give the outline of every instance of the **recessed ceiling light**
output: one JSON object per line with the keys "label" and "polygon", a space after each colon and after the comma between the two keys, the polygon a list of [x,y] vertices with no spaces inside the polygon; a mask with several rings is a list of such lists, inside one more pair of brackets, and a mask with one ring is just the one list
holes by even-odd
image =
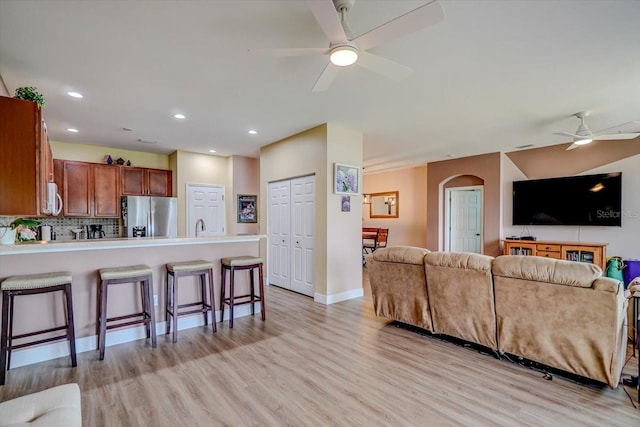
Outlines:
{"label": "recessed ceiling light", "polygon": [[446,157],[452,158],[456,156],[453,154],[448,154],[447,153]]}
{"label": "recessed ceiling light", "polygon": [[132,128],[124,127],[121,129],[124,131],[130,132],[134,130]]}
{"label": "recessed ceiling light", "polygon": [[216,153],[216,150],[211,149],[207,151],[210,153]]}
{"label": "recessed ceiling light", "polygon": [[146,144],[157,144],[157,141],[149,140],[145,140],[140,138],[136,141]]}
{"label": "recessed ceiling light", "polygon": [[534,147],[534,144],[527,144],[518,146],[514,147],[517,149],[522,149],[527,148]]}
{"label": "recessed ceiling light", "polygon": [[72,91],[67,92],[68,95],[75,98],[83,98],[83,95],[78,92]]}
{"label": "recessed ceiling light", "polygon": [[248,133],[252,135],[258,134],[257,133],[257,131],[255,130],[249,130]]}
{"label": "recessed ceiling light", "polygon": [[69,132],[76,133],[80,132],[77,129],[73,128],[68,128],[67,131]]}
{"label": "recessed ceiling light", "polygon": [[186,117],[185,115],[178,113],[176,114],[174,114],[174,118],[179,119],[185,119]]}

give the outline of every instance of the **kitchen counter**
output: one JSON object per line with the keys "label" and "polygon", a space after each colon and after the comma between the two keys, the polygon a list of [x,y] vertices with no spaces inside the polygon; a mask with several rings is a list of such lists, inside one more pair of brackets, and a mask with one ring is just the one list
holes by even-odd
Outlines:
{"label": "kitchen counter", "polygon": [[63,242],[53,241],[44,241],[26,242],[13,245],[0,245],[0,256],[7,255],[29,254],[94,250],[114,249],[137,248],[167,246],[196,245],[202,245],[220,243],[245,242],[257,242],[260,238],[267,237],[263,235],[226,235],[224,236],[184,237],[169,238],[165,237],[133,238],[103,239],[91,239],[64,241]]}
{"label": "kitchen counter", "polygon": [[[205,237],[98,239],[61,242],[39,242],[0,246],[0,280],[13,275],[34,274],[68,270],[72,275],[72,288],[77,352],[94,350],[97,346],[96,327],[97,289],[99,281],[98,269],[145,264],[151,268],[153,277],[153,290],[156,314],[156,329],[159,335],[158,346],[166,342],[161,335],[165,333],[166,263],[199,260],[213,262],[216,308],[219,309],[221,268],[220,258],[243,255],[260,256],[260,242],[264,235],[229,235]],[[59,293],[28,295],[28,309],[15,311],[14,328],[17,334],[64,323],[64,312],[60,310]],[[121,284],[109,289],[108,313],[110,317],[123,315],[139,311],[140,290],[132,284]],[[62,341],[41,346],[17,350],[12,355],[12,368],[68,355],[68,342]],[[129,327],[107,331],[107,346],[145,338],[144,327]],[[196,277],[185,277],[180,279],[180,302],[197,301],[200,297],[201,287]],[[196,327],[204,324],[202,314],[179,317],[179,329]],[[245,271],[236,275],[235,285],[238,296],[249,292],[249,276]],[[250,305],[236,307],[235,317],[250,315]],[[21,300],[17,304],[26,304]]]}

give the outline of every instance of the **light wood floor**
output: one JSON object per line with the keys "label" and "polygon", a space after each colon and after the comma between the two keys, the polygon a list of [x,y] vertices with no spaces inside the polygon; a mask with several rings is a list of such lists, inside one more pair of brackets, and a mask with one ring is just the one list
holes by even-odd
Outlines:
{"label": "light wood floor", "polygon": [[[605,386],[586,385],[555,375],[552,381],[545,380],[540,372],[432,337],[397,327],[373,315],[368,288],[365,297],[328,306],[313,303],[310,298],[270,286],[267,290],[267,321],[263,323],[258,316],[237,319],[233,329],[222,323],[214,336],[208,327],[180,331],[178,344],[172,344],[168,336],[160,336],[155,351],[144,340],[107,348],[105,361],[98,361],[96,352],[78,354],[78,368],[70,369],[68,357],[14,369],[8,372],[7,384],[0,388],[0,401],[70,382],[77,382],[81,388],[84,426],[421,426],[429,425],[640,426],[640,409],[635,409],[623,386],[613,390]],[[628,373],[635,372],[635,365],[624,368]],[[635,401],[637,391],[627,389]]]}

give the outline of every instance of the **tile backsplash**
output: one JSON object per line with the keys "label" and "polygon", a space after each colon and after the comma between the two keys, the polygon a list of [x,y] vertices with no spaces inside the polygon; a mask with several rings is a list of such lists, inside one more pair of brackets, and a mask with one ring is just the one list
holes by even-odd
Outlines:
{"label": "tile backsplash", "polygon": [[[119,218],[64,218],[48,217],[46,218],[32,218],[41,222],[41,225],[48,225],[52,226],[52,230],[55,235],[55,240],[64,241],[74,240],[74,234],[72,230],[80,228],[86,230],[86,226],[94,224],[98,225],[102,225],[102,229],[105,234],[104,238],[119,238]],[[10,223],[15,217],[0,217],[0,224],[5,223]],[[82,238],[86,240],[86,231],[82,231]]]}

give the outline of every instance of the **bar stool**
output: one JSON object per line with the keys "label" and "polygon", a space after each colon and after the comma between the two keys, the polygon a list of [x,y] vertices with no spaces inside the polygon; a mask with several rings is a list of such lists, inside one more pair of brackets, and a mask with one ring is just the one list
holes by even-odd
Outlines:
{"label": "bar stool", "polygon": [[[156,338],[156,332],[155,315],[153,305],[152,286],[152,269],[145,265],[136,265],[127,267],[107,268],[99,270],[100,282],[98,289],[97,304],[98,302],[97,312],[98,346],[100,354],[99,359],[104,360],[106,334],[106,330],[144,323],[146,331],[146,337],[151,338],[152,346],[155,349],[157,345]],[[141,287],[142,312],[110,318],[107,318],[107,304],[108,286],[111,285],[127,283],[139,283]],[[121,322],[126,319],[135,319],[129,321]],[[115,324],[107,324],[110,322],[119,322]]]}
{"label": "bar stool", "polygon": [[[229,327],[233,329],[234,311],[234,305],[251,304],[251,314],[255,315],[255,303],[260,301],[261,307],[261,317],[263,322],[265,318],[264,283],[263,276],[263,261],[260,257],[244,256],[238,256],[234,257],[221,258],[222,272],[220,309],[221,311],[221,323],[224,319],[224,308],[225,304],[229,305],[230,318],[229,319]],[[235,296],[234,284],[235,270],[249,270],[250,282],[250,293],[246,295]],[[258,268],[259,274],[259,295],[255,295],[254,276],[254,269]],[[229,297],[225,299],[226,277],[227,270],[230,274],[230,288]],[[243,301],[237,302],[236,299],[247,299]]]}
{"label": "bar stool", "polygon": [[[12,350],[49,342],[61,340],[69,340],[71,361],[73,368],[77,366],[71,285],[72,281],[72,275],[69,271],[42,274],[7,277],[0,285],[2,292],[2,327],[0,339],[0,385],[4,385],[6,372],[10,367]],[[18,296],[48,293],[62,291],[65,297],[66,325],[17,335],[13,335],[14,298]],[[56,332],[55,331],[66,330],[65,334],[53,337],[49,337],[16,345],[12,344],[14,339],[21,339],[42,334]]]}
{"label": "bar stool", "polygon": [[[166,302],[165,306],[166,320],[166,334],[170,334],[173,322],[173,342],[177,343],[177,335],[178,331],[177,324],[178,317],[182,315],[192,314],[202,312],[205,326],[208,325],[208,312],[211,311],[212,315],[212,331],[216,332],[215,298],[214,294],[213,271],[213,264],[210,262],[200,260],[196,261],[180,262],[166,264],[167,273],[166,290]],[[199,276],[201,288],[201,301],[183,304],[178,305],[178,277]],[[206,278],[208,275],[208,282],[209,292],[211,296],[211,303],[209,304],[207,299]],[[180,312],[180,308],[199,306],[199,308]]]}

